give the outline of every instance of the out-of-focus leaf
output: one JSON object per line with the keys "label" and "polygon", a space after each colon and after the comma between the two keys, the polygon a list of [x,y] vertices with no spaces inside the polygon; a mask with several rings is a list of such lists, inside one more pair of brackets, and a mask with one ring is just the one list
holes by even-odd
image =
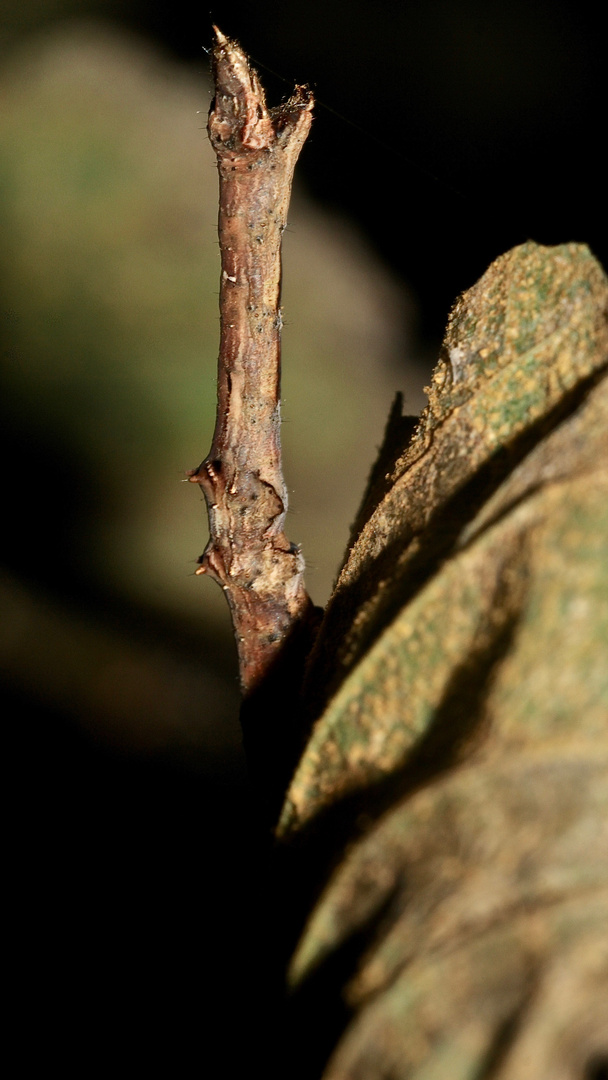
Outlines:
{"label": "out-of-focus leaf", "polygon": [[393,466],[391,480],[352,546],[330,607],[321,643],[310,674],[310,700],[322,700],[325,678],[336,690],[310,737],[291,785],[278,829],[279,837],[308,839],[310,863],[322,882],[325,848],[339,860],[345,828],[347,845],[305,928],[291,966],[291,984],[300,988],[355,941],[356,962],[346,960],[341,982],[353,1017],[324,1074],[327,1080],[379,1080],[383,1078],[580,1078],[593,1060],[608,1060],[608,588],[608,282],[587,249],[574,245],[550,249],[528,244],[503,256],[455,306],[420,427]]}
{"label": "out-of-focus leaf", "polygon": [[[225,597],[215,584],[193,574],[207,538],[206,515],[199,490],[180,482],[209,450],[215,421],[217,352],[219,343],[217,214],[218,186],[216,162],[204,128],[211,90],[204,64],[191,71],[105,23],[64,22],[15,41],[3,54],[0,88],[0,440],[6,462],[5,493],[11,527],[3,530],[0,559],[28,614],[26,633],[0,653],[9,683],[73,714],[95,716],[96,729],[120,744],[160,739],[190,738],[203,708],[206,730],[225,728],[226,710],[233,717],[230,747],[238,740],[233,637]],[[371,453],[396,381],[407,376],[393,369],[403,351],[404,295],[349,227],[332,220],[297,191],[284,240],[285,290],[283,441],[290,494],[289,535],[310,560],[309,589],[318,603],[328,596]],[[126,616],[114,643],[119,653],[130,633],[155,644],[161,637],[176,654],[155,665],[154,683],[166,671],[169,684],[154,699],[176,703],[175,721],[143,723],[139,712],[146,695],[136,694],[138,720],[101,695],[96,709],[82,675],[99,666],[96,645]],[[194,660],[189,687],[199,686],[199,663],[207,667],[208,692],[175,700],[171,671],[184,665],[184,642]],[[35,679],[27,678],[27,649],[51,623],[62,628],[43,648]],[[72,662],[67,612],[79,610],[72,630],[79,662]]]}
{"label": "out-of-focus leaf", "polygon": [[[0,253],[3,408],[14,427],[50,446],[59,445],[81,471],[72,486],[75,496],[96,481],[105,497],[76,503],[77,535],[65,535],[69,567],[91,581],[175,616],[229,628],[226,601],[214,584],[191,577],[206,540],[206,515],[198,495],[180,482],[208,451],[215,421],[217,349],[219,344],[217,214],[218,186],[216,162],[204,129],[211,91],[204,69],[192,72],[102,24],[67,23],[24,41],[5,60],[0,78]],[[311,562],[310,588],[321,603],[331,587],[370,452],[378,438],[397,375],[389,370],[403,351],[403,295],[350,229],[317,212],[303,193],[296,192],[285,237],[283,436],[291,498],[290,538],[300,543]]]}

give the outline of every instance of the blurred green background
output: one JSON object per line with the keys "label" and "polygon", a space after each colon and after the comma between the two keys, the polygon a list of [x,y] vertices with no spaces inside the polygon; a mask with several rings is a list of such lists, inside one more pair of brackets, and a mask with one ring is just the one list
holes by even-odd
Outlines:
{"label": "blurred green background", "polygon": [[[217,176],[205,129],[211,91],[205,64],[194,69],[112,23],[61,18],[86,4],[16,6],[5,25],[0,83],[0,268],[2,345],[0,410],[6,505],[0,578],[0,659],[3,713],[15,790],[17,858],[28,865],[18,877],[17,906],[27,919],[26,954],[50,1040],[67,1053],[55,1007],[73,1016],[87,1045],[115,1046],[126,1034],[133,1053],[170,1054],[175,1076],[200,1059],[200,1038],[222,1041],[236,1010],[250,1040],[265,1039],[261,1015],[274,975],[265,928],[273,915],[241,749],[234,648],[224,597],[215,584],[193,574],[207,539],[206,512],[198,490],[180,482],[209,449],[214,423],[218,317]],[[316,206],[297,181],[284,246],[283,443],[291,502],[287,530],[307,556],[309,587],[317,604],[327,598],[396,388],[404,389],[410,411],[420,409],[425,371],[409,334],[413,302],[351,225]],[[54,973],[66,980],[57,1005]],[[175,1051],[175,1029],[188,1031]],[[249,1041],[231,1054],[251,1054]]]}
{"label": "blurred green background", "polygon": [[404,390],[407,411],[418,412],[450,304],[501,252],[531,237],[541,243],[586,242],[605,263],[608,253],[605,205],[605,40],[597,9],[579,0],[412,0],[407,3],[312,0],[303,7],[233,0],[194,10],[183,0],[0,0],[0,410],[5,514],[0,568],[0,672],[16,870],[10,876],[19,959],[11,994],[23,1031],[19,1052],[80,1077],[102,1060],[115,1072],[241,1075],[262,1059],[266,1076],[296,1077],[302,1038],[283,1027],[279,1006],[281,898],[270,875],[241,751],[234,649],[224,598],[215,583],[193,576],[208,533],[199,491],[181,481],[209,449],[214,423],[218,317],[217,178],[205,130],[210,97],[207,55],[213,21],[239,39],[259,64],[273,103],[297,81],[311,81],[319,102],[312,132],[300,158],[284,251],[283,441],[290,502],[287,535],[304,546],[310,591],[318,604],[328,595],[395,390]]}
{"label": "blurred green background", "polygon": [[[3,63],[0,156],[3,320],[2,424],[13,509],[4,540],[6,607],[12,611],[4,654],[7,675],[25,693],[32,691],[91,724],[95,733],[132,749],[235,746],[234,656],[224,597],[213,583],[191,576],[206,541],[206,515],[198,493],[179,482],[205,456],[213,431],[218,322],[217,178],[205,126],[210,97],[209,82],[108,25],[61,24],[19,42]],[[284,328],[283,435],[286,474],[291,493],[288,535],[302,545],[309,564],[309,588],[318,604],[327,598],[395,388],[407,388],[411,409],[420,408],[422,373],[406,378],[397,365],[404,350],[408,299],[351,228],[311,205],[300,185],[294,196],[284,250]]]}

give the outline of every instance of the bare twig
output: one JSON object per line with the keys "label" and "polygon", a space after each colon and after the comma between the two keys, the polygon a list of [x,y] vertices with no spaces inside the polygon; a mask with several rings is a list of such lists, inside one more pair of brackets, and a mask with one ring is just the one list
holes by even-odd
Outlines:
{"label": "bare twig", "polygon": [[268,111],[261,83],[240,47],[215,28],[216,42],[213,53],[215,92],[208,123],[209,136],[217,156],[220,181],[219,230],[222,269],[220,291],[221,336],[218,373],[218,407],[211,452],[189,479],[202,487],[209,511],[210,540],[197,572],[208,574],[221,584],[229,601],[238,649],[241,686],[246,696],[260,684],[295,628],[310,615],[311,604],[303,583],[304,562],[298,548],[287,540],[283,530],[287,504],[287,492],[282,473],[280,442],[280,252],[295,164],[311,125],[312,94],[304,87],[297,87],[289,102]]}

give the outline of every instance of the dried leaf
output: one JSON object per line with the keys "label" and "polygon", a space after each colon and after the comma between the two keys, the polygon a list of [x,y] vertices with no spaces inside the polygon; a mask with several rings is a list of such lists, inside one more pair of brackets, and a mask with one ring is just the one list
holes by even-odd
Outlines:
{"label": "dried leaf", "polygon": [[488,671],[488,661],[518,613],[535,563],[543,558],[539,545],[525,557],[534,524],[557,530],[556,504],[568,509],[568,484],[580,482],[600,513],[601,499],[592,493],[606,479],[606,410],[603,388],[593,389],[608,359],[608,284],[599,265],[584,246],[570,245],[551,249],[527,244],[498,259],[453,309],[426,408],[414,437],[393,467],[390,490],[380,501],[351,548],[324,620],[309,679],[311,711],[333,691],[334,697],[316,725],[291,786],[279,828],[280,834],[298,827],[344,795],[399,767],[432,726],[460,666]]}
{"label": "dried leaf", "polygon": [[290,969],[291,984],[300,988],[358,942],[340,977],[352,1018],[324,1074],[325,1080],[362,1080],[490,1077],[494,1080],[576,1080],[594,1060],[608,1061],[608,667],[608,283],[587,249],[572,244],[551,250],[528,244],[501,257],[453,309],[425,414],[411,442],[395,459],[390,478],[351,548],[333,598],[309,681],[310,705],[323,700],[327,683],[334,693],[312,732],[285,802],[277,834],[309,843],[309,864],[322,884],[328,847],[335,867],[306,925]]}

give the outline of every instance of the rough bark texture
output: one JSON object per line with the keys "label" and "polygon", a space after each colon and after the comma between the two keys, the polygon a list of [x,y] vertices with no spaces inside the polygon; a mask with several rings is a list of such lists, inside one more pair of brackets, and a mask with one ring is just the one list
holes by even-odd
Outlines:
{"label": "rough bark texture", "polygon": [[429,404],[411,440],[396,438],[401,418],[392,416],[380,468],[376,470],[308,672],[307,705],[314,726],[286,797],[277,832],[286,858],[303,870],[296,889],[313,906],[290,967],[295,1013],[307,1001],[307,1031],[323,1020],[311,989],[322,987],[320,1011],[335,1018],[332,1054],[323,1072],[322,1054],[308,1073],[330,1080],[446,1080],[583,1080],[608,1068],[608,450],[608,281],[587,249],[575,244],[549,249],[529,243],[502,256],[455,305],[429,393]]}
{"label": "rough bark texture", "polygon": [[211,451],[189,480],[202,486],[209,510],[210,540],[197,572],[209,574],[223,586],[230,606],[237,644],[242,691],[247,695],[261,682],[297,625],[309,616],[311,605],[303,584],[304,562],[297,547],[289,543],[283,530],[288,494],[282,474],[280,443],[280,312],[281,238],[285,226],[295,164],[311,125],[312,94],[300,86],[287,103],[268,111],[262,86],[240,47],[218,31],[213,55],[215,94],[208,121],[209,137],[217,156],[220,183],[219,236],[221,255],[220,311],[221,321],[217,420]]}

